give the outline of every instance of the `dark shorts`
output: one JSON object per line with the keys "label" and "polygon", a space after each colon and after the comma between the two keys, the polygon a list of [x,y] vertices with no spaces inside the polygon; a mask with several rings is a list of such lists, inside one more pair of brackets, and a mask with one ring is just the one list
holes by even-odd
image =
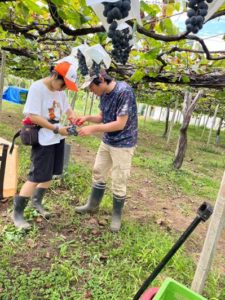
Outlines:
{"label": "dark shorts", "polygon": [[31,162],[32,162],[30,171],[28,175],[28,179],[29,181],[38,183],[50,181],[52,179],[53,175],[61,175],[63,171],[64,149],[65,140],[63,139],[57,144],[46,146],[39,145],[35,146],[32,146],[31,157]]}

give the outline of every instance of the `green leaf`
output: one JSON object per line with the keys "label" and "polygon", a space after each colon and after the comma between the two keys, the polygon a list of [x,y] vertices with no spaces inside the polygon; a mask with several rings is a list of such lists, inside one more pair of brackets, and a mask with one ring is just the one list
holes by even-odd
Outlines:
{"label": "green leaf", "polygon": [[175,34],[179,31],[178,30],[174,25],[170,19],[165,19],[161,21],[160,20],[160,25],[159,25],[162,32],[165,33],[169,34],[170,35]]}
{"label": "green leaf", "polygon": [[184,75],[182,77],[182,81],[185,83],[189,83],[190,82],[190,78],[188,76]]}
{"label": "green leaf", "polygon": [[147,4],[143,1],[141,1],[141,9],[145,12],[150,16],[151,16],[155,17],[161,10],[158,5],[152,4]]}
{"label": "green leaf", "polygon": [[141,70],[136,70],[135,72],[130,79],[132,82],[140,82],[145,75],[145,72]]}
{"label": "green leaf", "polygon": [[158,48],[154,48],[152,49],[146,53],[144,55],[143,53],[143,58],[147,60],[151,60],[156,58],[159,53],[160,49]]}
{"label": "green leaf", "polygon": [[36,1],[29,0],[25,0],[27,1],[24,1],[24,5],[27,6],[27,7],[30,11],[35,12],[39,14],[43,14],[43,10],[45,10],[44,7],[44,5],[41,5],[41,6],[36,3]]}

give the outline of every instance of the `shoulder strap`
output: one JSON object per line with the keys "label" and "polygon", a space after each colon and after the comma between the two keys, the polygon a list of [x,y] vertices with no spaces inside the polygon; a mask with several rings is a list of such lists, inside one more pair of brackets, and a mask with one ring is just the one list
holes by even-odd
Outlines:
{"label": "shoulder strap", "polygon": [[11,145],[9,153],[12,154],[14,147],[15,143],[15,139],[20,136],[21,130],[18,131],[18,133],[17,131],[13,137],[12,141],[12,145]]}

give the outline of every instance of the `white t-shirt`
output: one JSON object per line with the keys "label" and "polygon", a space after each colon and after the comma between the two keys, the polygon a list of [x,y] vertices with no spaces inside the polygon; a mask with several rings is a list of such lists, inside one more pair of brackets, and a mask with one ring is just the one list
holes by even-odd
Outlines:
{"label": "white t-shirt", "polygon": [[[66,113],[70,106],[66,98],[66,92],[60,91],[51,92],[44,83],[42,79],[33,83],[30,87],[24,109],[24,114],[33,114],[41,116],[47,120],[51,120],[60,121],[62,114]],[[44,146],[46,145],[50,145],[59,143],[64,137],[59,134],[56,134],[51,130],[44,128],[39,129],[39,143]],[[60,123],[56,126],[63,127]]]}

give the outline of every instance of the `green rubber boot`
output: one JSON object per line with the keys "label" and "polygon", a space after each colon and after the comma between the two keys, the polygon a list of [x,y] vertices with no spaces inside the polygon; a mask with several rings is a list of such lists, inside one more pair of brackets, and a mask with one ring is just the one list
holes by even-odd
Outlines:
{"label": "green rubber boot", "polygon": [[124,197],[113,195],[113,207],[112,220],[111,224],[110,229],[112,232],[118,232],[120,230],[121,224],[121,220],[122,212],[125,200],[125,195]]}
{"label": "green rubber boot", "polygon": [[50,217],[50,213],[47,211],[45,209],[42,204],[42,201],[47,189],[45,188],[36,188],[34,191],[32,199],[32,204],[35,209],[45,218],[48,219]]}
{"label": "green rubber boot", "polygon": [[99,206],[102,199],[104,195],[106,184],[104,183],[97,183],[93,185],[91,194],[86,204],[82,206],[75,207],[75,211],[78,213],[87,213],[94,212],[98,211]]}
{"label": "green rubber boot", "polygon": [[28,229],[32,226],[24,219],[24,215],[23,217],[25,207],[26,207],[29,200],[29,197],[25,197],[17,195],[14,198],[14,209],[12,217],[15,227],[19,228],[20,229]]}

